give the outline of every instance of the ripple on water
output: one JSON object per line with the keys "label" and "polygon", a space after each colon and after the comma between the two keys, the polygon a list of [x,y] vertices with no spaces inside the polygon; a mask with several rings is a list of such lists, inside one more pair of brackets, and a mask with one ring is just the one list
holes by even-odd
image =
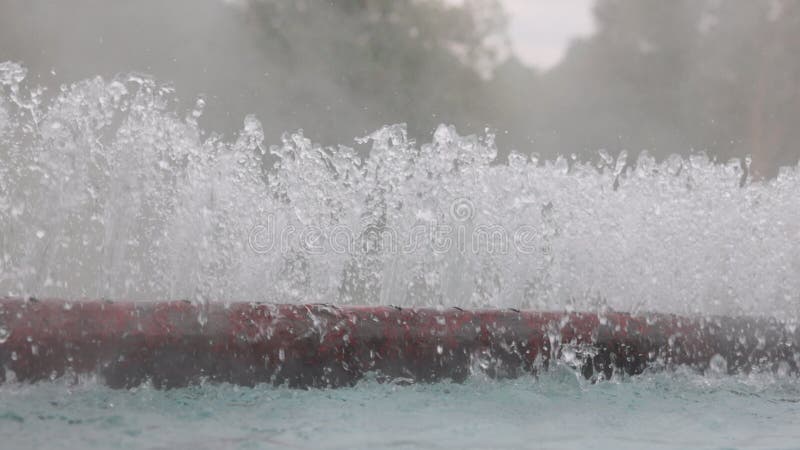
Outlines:
{"label": "ripple on water", "polygon": [[0,387],[0,430],[8,446],[17,448],[33,446],[105,448],[118,445],[128,448],[168,448],[193,446],[200,448],[255,448],[267,445],[304,448],[487,448],[515,448],[535,446],[550,448],[795,448],[800,436],[800,385],[797,379],[764,374],[709,377],[686,371],[666,372],[591,384],[565,366],[537,378],[526,378],[510,381],[491,381],[475,376],[463,384],[441,383],[398,386],[367,380],[350,389],[300,391],[266,386],[245,388],[229,385],[210,385],[163,391],[145,387],[129,391],[108,389],[94,381],[40,383],[36,385],[11,384]]}

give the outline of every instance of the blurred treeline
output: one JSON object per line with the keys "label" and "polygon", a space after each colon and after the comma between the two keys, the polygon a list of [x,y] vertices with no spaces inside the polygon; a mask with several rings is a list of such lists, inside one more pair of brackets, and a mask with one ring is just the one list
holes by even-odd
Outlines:
{"label": "blurred treeline", "polygon": [[545,71],[522,65],[511,53],[506,28],[508,19],[499,0],[367,0],[301,1],[276,0],[70,1],[6,0],[0,4],[0,59],[22,60],[45,83],[67,82],[97,74],[108,76],[136,69],[173,82],[188,103],[197,92],[205,93],[209,106],[204,118],[206,128],[230,132],[241,126],[242,116],[252,112],[262,120],[268,141],[277,143],[282,132],[303,128],[312,139],[327,144],[346,143],[387,123],[407,122],[412,136],[425,140],[439,123],[454,123],[462,133],[483,133],[487,127],[496,131],[502,156],[512,149],[549,156],[574,153],[592,159],[598,149],[646,151],[657,156],[703,150],[720,160],[752,154],[756,169],[765,174],[798,160],[800,136],[800,2],[792,0],[598,0],[595,5],[596,33],[572,42],[562,62]]}

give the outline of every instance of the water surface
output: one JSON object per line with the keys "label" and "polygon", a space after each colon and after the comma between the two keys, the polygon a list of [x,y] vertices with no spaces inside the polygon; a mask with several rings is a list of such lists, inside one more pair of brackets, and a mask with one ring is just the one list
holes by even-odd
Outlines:
{"label": "water surface", "polygon": [[308,391],[266,386],[244,388],[230,385],[200,386],[165,391],[144,387],[129,391],[110,390],[89,379],[73,384],[62,381],[31,386],[15,384],[0,387],[0,432],[7,448],[47,447],[54,448],[331,448],[526,448],[691,449],[755,448],[797,449],[800,441],[800,384],[797,379],[763,374],[730,377],[704,376],[688,372],[658,373],[594,384],[588,383],[566,367],[560,367],[536,379],[529,377],[507,381],[488,380],[475,376],[462,385],[449,383],[402,385],[365,381],[353,388]]}

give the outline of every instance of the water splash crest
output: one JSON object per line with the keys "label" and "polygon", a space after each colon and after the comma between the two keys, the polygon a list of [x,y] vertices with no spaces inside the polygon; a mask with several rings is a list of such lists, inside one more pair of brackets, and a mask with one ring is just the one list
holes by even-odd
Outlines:
{"label": "water splash crest", "polygon": [[787,167],[774,179],[757,181],[748,177],[749,160],[719,163],[701,154],[658,161],[644,152],[634,159],[600,152],[595,162],[562,157],[549,161],[512,152],[507,162],[498,162],[492,137],[460,136],[453,127],[439,126],[429,143],[419,144],[408,138],[403,125],[387,126],[357,141],[355,147],[321,147],[300,133],[286,134],[279,145],[266,144],[260,121],[249,115],[233,140],[204,130],[197,124],[205,103],[201,98],[190,111],[182,111],[172,89],[144,76],[127,74],[108,81],[98,77],[62,87],[54,96],[26,82],[24,66],[8,62],[0,64],[0,294],[147,299],[241,300],[524,308],[764,314],[800,318],[800,169]]}

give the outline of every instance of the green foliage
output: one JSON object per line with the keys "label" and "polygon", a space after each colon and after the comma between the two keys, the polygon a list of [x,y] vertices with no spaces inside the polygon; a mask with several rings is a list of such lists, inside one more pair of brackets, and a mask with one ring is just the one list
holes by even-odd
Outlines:
{"label": "green foliage", "polygon": [[[547,155],[576,153],[593,158],[597,149],[647,151],[659,156],[702,149],[723,160],[753,153],[756,169],[766,173],[796,160],[798,152],[789,144],[800,138],[791,121],[800,114],[800,71],[792,52],[798,50],[800,5],[791,1],[770,2],[695,0],[598,0],[594,9],[598,29],[593,36],[574,42],[561,64],[541,74],[510,56],[505,19],[500,3],[472,1],[457,3],[432,0],[343,0],[327,4],[262,0],[251,3],[252,20],[262,29],[264,49],[292,74],[313,73],[314,80],[298,76],[308,87],[324,79],[363,114],[354,119],[367,130],[386,123],[407,122],[412,135],[427,134],[440,122],[453,123],[464,131],[481,133],[487,126],[497,130],[501,150],[517,149]],[[319,120],[307,126],[324,136]],[[341,123],[331,123],[332,129],[341,129]]]}
{"label": "green foliage", "polygon": [[671,1],[647,0],[639,1],[599,0],[595,7],[598,32],[589,39],[575,43],[562,63],[543,79],[548,97],[542,102],[549,113],[541,126],[555,130],[545,145],[567,151],[593,150],[599,148],[640,150],[645,149],[662,156],[691,149],[707,151],[722,160],[753,154],[755,171],[770,174],[780,165],[797,163],[798,152],[792,143],[800,137],[792,124],[800,114],[800,69],[795,52],[800,49],[800,4],[791,1],[757,2],[746,0],[713,1],[679,0]]}
{"label": "green foliage", "polygon": [[[386,123],[407,122],[412,131],[428,134],[438,123],[447,122],[470,128],[478,124],[486,94],[483,90],[485,79],[480,72],[494,66],[504,50],[504,16],[496,2],[468,2],[460,6],[449,6],[439,1],[346,0],[327,3],[286,2],[278,0],[263,0],[250,3],[251,23],[260,28],[264,50],[275,64],[294,74],[311,90],[325,83],[357,111],[364,112],[356,118],[365,132]],[[308,125],[313,133],[329,134],[318,128],[319,120]],[[341,129],[341,123],[331,123],[332,127]],[[305,74],[311,74],[314,80],[307,79]]]}

